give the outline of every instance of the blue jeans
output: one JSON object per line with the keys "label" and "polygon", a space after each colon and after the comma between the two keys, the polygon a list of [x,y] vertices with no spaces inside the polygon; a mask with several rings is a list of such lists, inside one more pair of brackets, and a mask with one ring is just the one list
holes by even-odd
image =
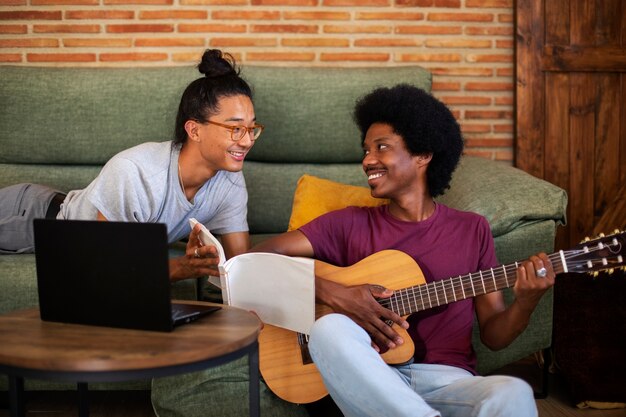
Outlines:
{"label": "blue jeans", "polygon": [[363,329],[346,316],[337,314],[329,314],[317,320],[312,329],[309,342],[309,350],[331,396],[345,416],[365,416],[474,417],[537,417],[537,410],[532,390],[528,384],[517,378],[506,376],[475,376],[463,369],[451,366],[430,364],[414,364],[398,366],[388,366],[371,346],[370,337]]}

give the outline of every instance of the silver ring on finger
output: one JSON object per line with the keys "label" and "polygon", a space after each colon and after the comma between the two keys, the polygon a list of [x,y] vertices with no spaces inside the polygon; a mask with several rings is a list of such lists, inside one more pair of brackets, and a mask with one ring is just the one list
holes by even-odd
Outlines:
{"label": "silver ring on finger", "polygon": [[536,276],[541,278],[545,278],[547,275],[547,271],[545,267],[543,267],[536,270]]}
{"label": "silver ring on finger", "polygon": [[194,256],[195,258],[199,258],[201,257],[199,253],[198,254],[198,249],[197,247],[194,251]]}

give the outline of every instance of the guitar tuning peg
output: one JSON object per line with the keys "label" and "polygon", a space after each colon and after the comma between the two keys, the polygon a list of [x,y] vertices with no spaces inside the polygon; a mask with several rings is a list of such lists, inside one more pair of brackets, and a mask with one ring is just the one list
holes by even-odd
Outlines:
{"label": "guitar tuning peg", "polygon": [[607,272],[610,276],[611,275],[614,273],[614,268],[611,268],[607,270]]}
{"label": "guitar tuning peg", "polygon": [[591,240],[588,236],[584,238],[580,243],[584,243],[589,241]]}
{"label": "guitar tuning peg", "polygon": [[603,233],[599,233],[598,237],[601,238],[605,237],[605,234]]}
{"label": "guitar tuning peg", "polygon": [[616,229],[613,230],[613,234],[619,234],[620,232],[620,230],[616,228]]}

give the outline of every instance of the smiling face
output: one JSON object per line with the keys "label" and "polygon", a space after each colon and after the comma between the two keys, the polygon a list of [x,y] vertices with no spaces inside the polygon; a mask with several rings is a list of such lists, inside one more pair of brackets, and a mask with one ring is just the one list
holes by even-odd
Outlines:
{"label": "smiling face", "polygon": [[390,125],[382,123],[374,123],[368,128],[363,145],[364,155],[362,163],[364,171],[368,177],[368,183],[371,189],[372,197],[398,199],[404,194],[413,192],[417,190],[424,191],[426,186],[426,168],[430,157],[410,154],[402,137],[394,132]]}
{"label": "smiling face", "polygon": [[[189,138],[198,144],[198,163],[203,165],[210,170],[213,174],[219,170],[224,170],[233,172],[240,171],[243,167],[244,159],[254,143],[250,134],[237,141],[233,141],[231,137],[231,130],[222,126],[206,123],[187,121]],[[230,126],[241,126],[250,127],[254,126],[256,119],[252,102],[249,97],[241,95],[220,98],[218,111],[207,119],[211,121]]]}

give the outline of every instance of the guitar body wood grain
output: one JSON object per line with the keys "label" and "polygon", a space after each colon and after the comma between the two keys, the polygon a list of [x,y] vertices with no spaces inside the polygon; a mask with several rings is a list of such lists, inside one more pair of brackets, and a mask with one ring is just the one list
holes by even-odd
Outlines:
{"label": "guitar body wood grain", "polygon": [[[268,387],[279,397],[290,402],[302,404],[319,400],[328,394],[318,370],[313,363],[304,363],[301,346],[299,342],[298,333],[266,324],[259,337],[260,353],[260,371]],[[372,255],[349,267],[339,267],[315,260],[315,272],[318,277],[350,286],[365,284],[376,284],[395,290],[425,283],[422,271],[414,260],[405,253],[394,250],[385,250]],[[404,340],[403,344],[381,355],[385,362],[391,364],[407,363],[413,357],[414,345],[406,330],[394,324],[394,329]],[[316,318],[334,312],[328,306],[316,304]]]}

